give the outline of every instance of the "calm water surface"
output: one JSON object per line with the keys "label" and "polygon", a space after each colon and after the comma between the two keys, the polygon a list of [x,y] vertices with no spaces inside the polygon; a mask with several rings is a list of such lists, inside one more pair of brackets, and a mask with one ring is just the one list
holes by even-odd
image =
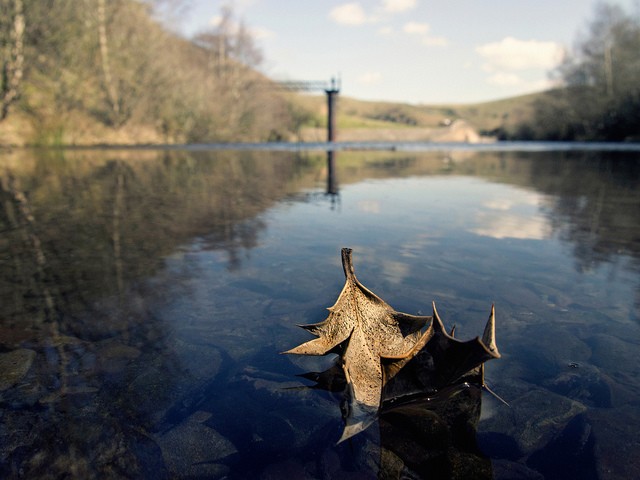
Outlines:
{"label": "calm water surface", "polygon": [[[475,151],[467,149],[448,152],[335,152],[332,170],[324,153],[260,151],[6,151],[0,158],[0,478],[511,478],[616,479],[640,478],[640,188],[640,152]],[[486,382],[509,406],[483,391],[479,422],[480,392],[429,410],[419,405],[389,414],[352,440],[336,445],[342,430],[339,396],[317,388],[299,374],[327,369],[333,359],[284,356],[278,354],[310,338],[295,325],[321,322],[343,287],[340,247],[352,247],[357,277],[398,311],[429,316],[433,300],[445,324],[464,340],[481,334],[492,303],[496,306],[498,345],[503,357],[486,364]]]}

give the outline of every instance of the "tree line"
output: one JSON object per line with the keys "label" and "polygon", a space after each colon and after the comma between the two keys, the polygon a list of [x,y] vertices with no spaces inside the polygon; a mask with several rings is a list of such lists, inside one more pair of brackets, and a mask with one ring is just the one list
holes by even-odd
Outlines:
{"label": "tree line", "polygon": [[157,19],[154,10],[160,0],[0,0],[0,123],[18,113],[27,116],[41,128],[69,128],[77,114],[110,128],[120,128],[133,124],[150,126],[169,142],[226,141],[260,141],[286,138],[297,131],[306,115],[268,79],[257,71],[263,58],[249,30],[230,8],[222,8],[220,23],[188,39],[174,33]]}
{"label": "tree line", "polygon": [[632,14],[617,5],[601,3],[596,6],[594,16],[584,33],[578,37],[575,47],[565,55],[564,61],[551,75],[560,80],[562,86],[546,92],[534,103],[534,114],[531,120],[523,122],[510,129],[500,129],[496,132],[501,139],[574,141],[613,141],[640,140],[640,13]]}

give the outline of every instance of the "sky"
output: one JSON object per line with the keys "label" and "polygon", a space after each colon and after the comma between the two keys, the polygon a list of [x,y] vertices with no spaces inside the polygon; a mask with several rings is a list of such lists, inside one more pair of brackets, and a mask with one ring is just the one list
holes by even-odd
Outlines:
{"label": "sky", "polygon": [[[229,5],[251,31],[264,56],[262,71],[275,80],[329,81],[333,77],[340,77],[341,95],[366,100],[379,100],[420,104],[474,103],[494,100],[543,90],[552,86],[554,81],[550,73],[575,44],[580,32],[585,32],[598,0],[231,0],[189,0],[176,25],[177,29],[188,36],[215,27],[222,5]],[[640,12],[640,0],[615,0],[607,3],[618,4],[630,12]]]}

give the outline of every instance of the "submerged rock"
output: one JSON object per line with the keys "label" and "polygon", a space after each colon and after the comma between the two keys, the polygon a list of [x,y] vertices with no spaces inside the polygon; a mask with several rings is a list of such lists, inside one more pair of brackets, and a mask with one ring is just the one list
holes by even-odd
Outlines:
{"label": "submerged rock", "polygon": [[617,480],[640,478],[640,441],[637,430],[640,423],[640,413],[636,405],[630,405],[619,408],[609,409],[598,409],[590,410],[586,415],[586,419],[590,424],[595,441],[594,446],[594,453],[598,478]]}
{"label": "submerged rock", "polygon": [[540,473],[520,463],[500,459],[500,460],[492,460],[493,480],[511,480],[515,479],[522,480],[544,480],[545,477]]}
{"label": "submerged rock", "polygon": [[[55,413],[46,422],[36,416],[20,412],[7,419],[12,429],[20,429],[28,431],[28,435],[0,435],[0,478],[66,478],[73,479],[106,478],[118,479],[131,478],[152,478],[160,480],[168,478],[162,459],[159,448],[154,441],[142,432],[123,424],[116,419],[99,415],[90,415],[84,416],[78,412],[71,421],[69,416]],[[5,440],[9,448],[5,451],[4,446]]]}
{"label": "submerged rock", "polygon": [[308,472],[305,469],[304,465],[300,462],[290,458],[283,461],[272,464],[265,468],[259,477],[260,480],[270,480],[293,479],[300,479],[309,478]]}
{"label": "submerged rock", "polygon": [[552,379],[545,382],[544,386],[556,393],[560,394],[589,406],[604,408],[608,408],[612,406],[612,394],[610,384],[596,367],[586,364],[571,363],[567,365],[566,370]]}
{"label": "submerged rock", "polygon": [[204,423],[210,418],[211,413],[198,411],[192,415],[183,422],[165,433],[156,437],[156,442],[160,446],[166,466],[172,478],[221,478],[229,473],[229,467],[221,463],[230,456],[237,453],[235,446],[227,439],[221,435],[215,430]]}
{"label": "submerged rock", "polygon": [[546,446],[555,436],[559,434],[574,417],[586,411],[586,407],[583,404],[546,390],[533,387],[530,391],[517,398],[510,398],[511,408],[500,415],[494,415],[480,423],[480,430],[496,432],[513,437],[521,453],[526,456]]}
{"label": "submerged rock", "polygon": [[116,373],[124,370],[127,366],[138,358],[141,354],[140,350],[134,347],[129,346],[116,341],[110,341],[106,342],[101,342],[97,355],[99,370],[104,373]]}
{"label": "submerged rock", "polygon": [[32,365],[36,355],[35,351],[28,349],[19,349],[0,354],[0,391],[7,390],[23,379],[28,372]]}
{"label": "submerged rock", "polygon": [[600,478],[597,474],[593,452],[594,438],[591,425],[587,420],[585,416],[581,414],[573,418],[559,435],[543,448],[530,456],[526,463],[540,472],[547,478],[578,478],[582,480],[596,480]]}
{"label": "submerged rock", "polygon": [[636,375],[639,373],[638,362],[631,359],[637,359],[638,344],[623,340],[610,335],[602,334],[598,334],[591,337],[587,340],[592,349],[592,355],[591,359],[592,363],[608,372],[618,372]]}

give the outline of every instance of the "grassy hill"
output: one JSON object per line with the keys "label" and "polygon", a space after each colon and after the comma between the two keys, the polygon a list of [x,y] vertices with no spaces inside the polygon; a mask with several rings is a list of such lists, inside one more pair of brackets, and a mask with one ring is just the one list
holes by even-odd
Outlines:
{"label": "grassy hill", "polygon": [[[433,140],[438,141],[465,141],[465,137],[447,136],[451,129],[450,124],[463,120],[468,127],[480,133],[489,134],[497,129],[514,130],[518,124],[531,120],[533,113],[533,103],[544,94],[534,94],[475,104],[417,105],[388,102],[363,101],[347,97],[339,97],[337,119],[338,141],[364,141],[368,140],[401,141]],[[30,115],[18,112],[0,123],[0,145],[22,145],[26,143],[87,145],[110,144],[147,144],[173,142],[156,129],[154,125],[141,122],[130,122],[116,128],[107,126],[81,111],[64,113],[64,123],[52,128],[49,114],[38,122],[36,113],[32,111]],[[326,100],[325,95],[287,94],[287,102],[301,116],[299,131],[279,139],[294,141],[324,141],[326,137]],[[225,141],[243,140],[232,136]],[[283,126],[281,130],[286,131],[291,127]],[[62,138],[56,138],[57,131],[61,134]]]}
{"label": "grassy hill", "polygon": [[[419,105],[376,101],[364,101],[346,97],[339,97],[337,118],[338,140],[433,140],[444,139],[452,124],[463,122],[470,128],[481,134],[490,134],[499,128],[506,130],[514,130],[519,124],[532,120],[534,104],[545,93],[535,93],[527,95],[474,104]],[[304,124],[301,132],[303,140],[316,141],[324,139],[326,123],[326,100],[324,95],[295,95],[293,101],[302,109],[309,112],[308,119]]]}

